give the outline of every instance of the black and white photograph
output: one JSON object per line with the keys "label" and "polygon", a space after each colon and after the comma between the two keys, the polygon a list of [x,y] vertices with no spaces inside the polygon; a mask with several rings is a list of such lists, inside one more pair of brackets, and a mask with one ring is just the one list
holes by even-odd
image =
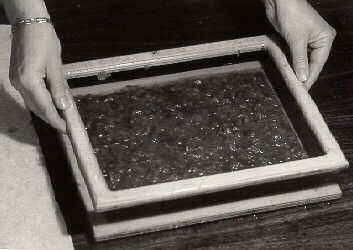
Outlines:
{"label": "black and white photograph", "polygon": [[0,250],[55,250],[198,249],[353,249],[353,144],[353,2],[346,0],[99,0],[0,0]]}

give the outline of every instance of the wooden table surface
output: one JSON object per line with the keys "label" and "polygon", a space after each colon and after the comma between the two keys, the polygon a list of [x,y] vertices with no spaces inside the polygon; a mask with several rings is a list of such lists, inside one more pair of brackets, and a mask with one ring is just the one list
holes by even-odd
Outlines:
{"label": "wooden table surface", "polygon": [[[46,0],[47,4],[62,42],[63,48],[63,59],[65,63],[153,50],[262,34],[274,32],[266,21],[261,1],[207,0],[174,0],[166,1],[158,0],[142,1],[132,0],[128,1],[106,0],[72,0],[68,1]],[[247,248],[318,248],[339,248],[346,249],[353,247],[353,179],[351,167],[335,177],[340,184],[343,191],[343,198],[334,202],[299,207],[210,223],[169,231],[160,232],[97,244],[90,243],[82,232],[85,225],[84,215],[80,209],[81,204],[75,193],[75,187],[71,185],[70,174],[57,141],[44,139],[49,136],[53,136],[53,131],[35,119],[36,128],[41,131],[40,138],[50,174],[55,177],[53,183],[57,197],[77,249],[124,249],[151,248],[158,249],[175,248],[179,249],[202,248],[242,249]],[[316,8],[338,32],[331,56],[319,80],[310,92],[349,161],[353,161],[353,2],[349,0],[316,0],[311,2]]]}

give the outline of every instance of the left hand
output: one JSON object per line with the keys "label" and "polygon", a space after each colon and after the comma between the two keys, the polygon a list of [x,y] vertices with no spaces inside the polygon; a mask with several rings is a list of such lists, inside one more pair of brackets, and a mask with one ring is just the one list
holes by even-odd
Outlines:
{"label": "left hand", "polygon": [[331,49],[332,43],[336,35],[335,29],[330,26],[306,0],[264,0],[266,8],[266,13],[269,20],[275,28],[287,42],[291,52],[293,68],[299,81],[303,82],[308,90],[315,83],[324,65],[328,58]]}

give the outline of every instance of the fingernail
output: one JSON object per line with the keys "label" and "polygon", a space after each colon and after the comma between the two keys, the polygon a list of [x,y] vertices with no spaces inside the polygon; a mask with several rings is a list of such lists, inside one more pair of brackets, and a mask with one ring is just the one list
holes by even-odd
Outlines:
{"label": "fingernail", "polygon": [[66,97],[60,97],[58,100],[57,104],[59,109],[63,110],[67,109],[68,105],[67,102]]}
{"label": "fingernail", "polygon": [[64,110],[65,110],[72,106],[73,104],[73,103],[70,97],[66,96],[62,97],[61,96],[58,100],[57,104],[59,109]]}
{"label": "fingernail", "polygon": [[298,69],[298,80],[302,82],[306,82],[307,81],[307,77],[304,69],[300,69],[299,71]]}
{"label": "fingernail", "polygon": [[66,96],[68,107],[74,106],[73,105],[73,101],[71,93],[69,89],[66,89]]}
{"label": "fingernail", "polygon": [[73,101],[71,97],[70,99],[70,95],[69,97],[67,94],[66,99],[67,108],[69,108],[73,106]]}

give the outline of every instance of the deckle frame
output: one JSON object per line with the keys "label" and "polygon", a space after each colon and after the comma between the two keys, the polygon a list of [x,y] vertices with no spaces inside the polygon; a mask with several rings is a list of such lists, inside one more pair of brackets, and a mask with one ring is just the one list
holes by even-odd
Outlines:
{"label": "deckle frame", "polygon": [[[349,165],[335,139],[332,135],[317,107],[305,88],[296,78],[285,56],[276,43],[266,36],[253,37],[184,47],[136,54],[69,64],[63,66],[67,78],[75,78],[150,67],[189,61],[263,50],[270,56],[284,79],[287,86],[302,112],[305,119],[323,150],[324,155],[307,159],[242,170],[225,173],[151,185],[116,191],[110,190],[106,184],[79,114],[75,105],[68,109],[64,113],[68,128],[68,135],[63,138],[67,148],[72,147],[74,154],[71,156],[76,158],[92,202],[93,210],[97,212],[101,212],[149,203],[230,189],[235,189],[253,185],[336,171]],[[81,88],[71,91],[75,94],[81,94],[87,91],[96,91],[102,93],[113,86],[112,84]],[[143,84],[149,80],[145,78],[141,80],[133,80],[122,84],[125,85],[133,82]],[[252,63],[242,64],[250,67],[256,65]],[[156,79],[173,76],[159,76],[154,78]]]}

